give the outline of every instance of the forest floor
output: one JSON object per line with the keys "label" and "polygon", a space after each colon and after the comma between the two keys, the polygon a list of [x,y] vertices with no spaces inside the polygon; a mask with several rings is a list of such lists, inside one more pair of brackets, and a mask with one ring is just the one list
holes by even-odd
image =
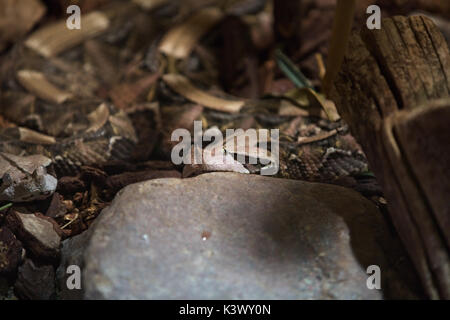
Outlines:
{"label": "forest floor", "polygon": [[[0,180],[0,296],[7,299],[134,298],[280,298],[284,299],[421,298],[425,295],[388,214],[387,202],[364,153],[333,104],[321,91],[336,1],[311,0],[275,7],[270,1],[258,0],[120,1],[106,0],[78,1],[81,7],[81,30],[69,30],[66,10],[70,0],[0,0]],[[441,1],[410,1],[407,7],[400,1],[378,1],[383,16],[422,14],[430,16],[448,39],[450,24]],[[386,273],[380,294],[366,289],[366,267],[379,264]],[[83,290],[68,290],[66,267],[76,264],[83,268]],[[367,7],[374,1],[358,1],[353,29],[365,28]],[[245,136],[236,129],[255,129],[256,139],[243,147],[225,144]],[[204,133],[223,138],[213,155],[203,154],[211,140]],[[186,147],[179,142],[188,142],[184,160],[173,151]],[[145,269],[152,269],[148,280],[137,283]],[[201,163],[186,163],[186,159],[198,153]],[[262,178],[268,165],[277,170]],[[97,277],[107,278],[111,284],[105,285]]]}

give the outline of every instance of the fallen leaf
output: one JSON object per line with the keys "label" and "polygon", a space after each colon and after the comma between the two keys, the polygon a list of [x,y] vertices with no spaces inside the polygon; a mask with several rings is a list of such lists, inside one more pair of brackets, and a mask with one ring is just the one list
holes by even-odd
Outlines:
{"label": "fallen leaf", "polygon": [[23,36],[44,16],[46,9],[40,0],[0,0],[0,51],[10,42],[12,42]]}
{"label": "fallen leaf", "polygon": [[200,11],[191,17],[185,22],[173,28],[165,35],[160,44],[159,49],[161,52],[179,59],[187,58],[190,54],[196,44],[201,38],[208,31],[222,19],[224,15],[218,8],[211,7],[213,8],[207,8]]}
{"label": "fallen leaf", "polygon": [[175,74],[167,74],[163,76],[163,80],[176,92],[189,100],[206,107],[220,111],[224,112],[235,113],[239,112],[245,103],[243,100],[232,100],[220,98],[212,95],[201,90],[197,88],[185,77],[181,75]]}
{"label": "fallen leaf", "polygon": [[49,82],[43,73],[31,70],[22,70],[17,73],[17,78],[21,85],[29,91],[38,97],[44,100],[55,103],[61,104],[71,98],[72,98],[72,93],[64,91],[56,87],[56,86]]}
{"label": "fallen leaf", "polygon": [[145,10],[150,11],[156,9],[160,7],[168,2],[168,0],[131,0],[135,3],[139,5]]}
{"label": "fallen leaf", "polygon": [[82,28],[73,30],[67,29],[66,20],[62,20],[53,24],[48,25],[41,28],[35,32],[26,40],[25,45],[47,58],[56,56],[60,53],[66,50],[74,47],[80,44],[84,41],[100,34],[108,29],[110,22],[107,16],[101,12],[92,12],[83,16]]}

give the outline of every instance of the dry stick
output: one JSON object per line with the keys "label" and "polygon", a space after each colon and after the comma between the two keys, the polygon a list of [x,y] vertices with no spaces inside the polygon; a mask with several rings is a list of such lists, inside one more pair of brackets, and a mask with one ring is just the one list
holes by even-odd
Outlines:
{"label": "dry stick", "polygon": [[355,12],[356,0],[338,0],[337,3],[335,16],[327,61],[326,74],[323,81],[323,92],[328,96],[330,90],[343,62],[345,54],[347,50]]}

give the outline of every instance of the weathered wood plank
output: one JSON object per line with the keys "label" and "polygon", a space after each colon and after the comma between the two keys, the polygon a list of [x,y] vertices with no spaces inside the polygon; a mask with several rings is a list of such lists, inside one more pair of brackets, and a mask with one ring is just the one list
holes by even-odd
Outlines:
{"label": "weathered wood plank", "polygon": [[348,123],[353,133],[364,148],[372,169],[382,185],[388,199],[391,217],[416,267],[429,298],[450,299],[450,204],[448,200],[450,193],[450,133],[448,125],[450,121],[449,75],[450,71],[450,55],[448,47],[442,35],[429,19],[415,15],[415,17],[396,17],[383,20],[382,30],[364,30],[352,36],[345,60],[331,94],[341,115]]}

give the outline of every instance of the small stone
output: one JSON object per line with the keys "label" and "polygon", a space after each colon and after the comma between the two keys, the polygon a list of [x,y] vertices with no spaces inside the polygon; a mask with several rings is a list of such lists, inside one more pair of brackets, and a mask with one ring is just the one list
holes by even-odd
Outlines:
{"label": "small stone", "polygon": [[18,266],[21,261],[22,253],[22,244],[16,238],[9,228],[5,227],[1,227],[0,230],[0,276],[7,276],[12,274],[16,271]]}
{"label": "small stone", "polygon": [[51,265],[37,266],[31,259],[27,259],[23,265],[19,268],[18,277],[14,287],[16,295],[21,299],[40,300],[47,300],[55,298],[55,274],[54,269]]}
{"label": "small stone", "polygon": [[53,218],[58,218],[62,217],[67,213],[68,209],[65,202],[63,198],[59,193],[55,192],[53,195],[52,199],[46,213],[46,216]]}
{"label": "small stone", "polygon": [[33,214],[25,214],[12,210],[6,218],[7,225],[35,258],[44,260],[57,261],[59,254],[59,250],[61,237],[55,229],[55,225],[46,218],[41,215]]}
{"label": "small stone", "polygon": [[0,152],[0,201],[21,202],[29,202],[37,200],[44,200],[53,194],[57,186],[57,179],[52,175],[47,173],[47,169],[52,162],[51,159],[41,155],[21,156]]}

